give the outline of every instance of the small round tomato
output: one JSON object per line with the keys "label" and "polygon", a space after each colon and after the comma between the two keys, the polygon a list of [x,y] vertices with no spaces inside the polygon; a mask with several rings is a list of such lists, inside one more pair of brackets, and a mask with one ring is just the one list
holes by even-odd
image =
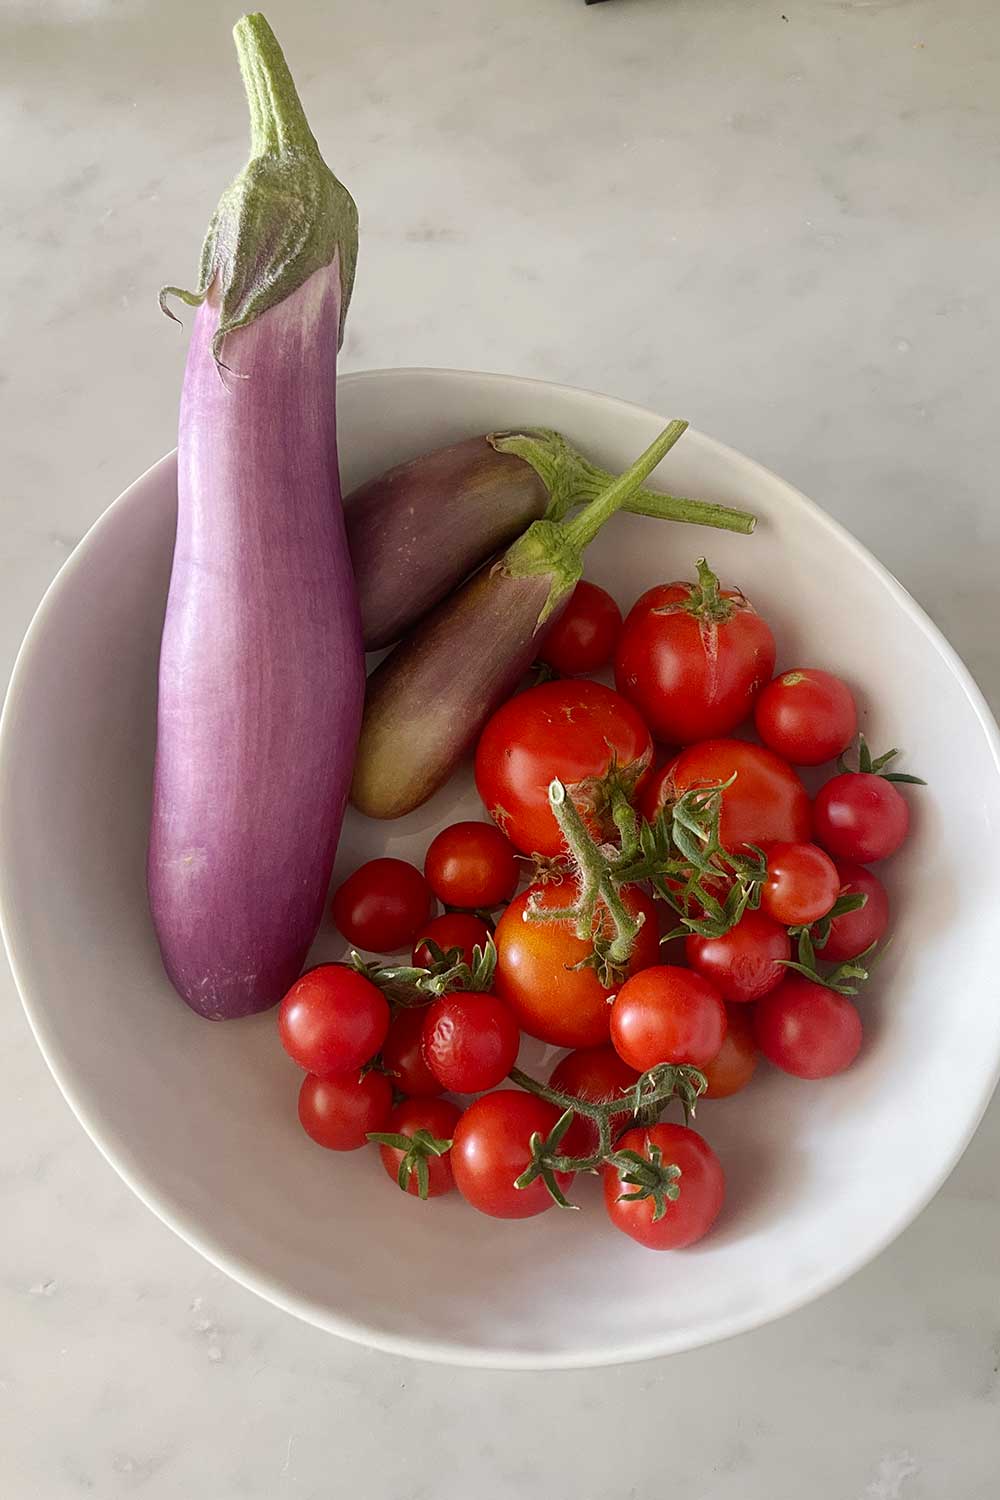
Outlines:
{"label": "small round tomato", "polygon": [[594,673],[607,665],[613,656],[622,627],[622,614],[609,592],[583,579],[577,585],[562,613],[545,637],[539,658],[560,673],[569,676]]}
{"label": "small round tomato", "polygon": [[907,835],[909,824],[909,805],[894,784],[881,775],[863,772],[846,772],[835,777],[822,787],[815,798],[814,815],[817,841],[834,857],[864,863],[871,863],[888,857],[898,849]]}
{"label": "small round tomato", "polygon": [[384,1130],[392,1108],[392,1087],[385,1075],[373,1070],[360,1077],[356,1070],[325,1078],[308,1073],[301,1086],[298,1103],[299,1118],[304,1130],[318,1144],[330,1150],[347,1151],[358,1149],[367,1144],[368,1133]]}
{"label": "small round tomato", "polygon": [[782,674],[767,685],[758,697],[754,710],[755,726],[763,742],[789,762],[798,765],[817,765],[835,758],[847,748],[857,732],[857,714],[853,694],[842,680],[824,671],[798,668]]}
{"label": "small round tomato", "polygon": [[[465,1111],[454,1130],[451,1163],[455,1184],[463,1198],[479,1211],[497,1218],[514,1219],[532,1217],[551,1208],[554,1201],[540,1178],[521,1190],[513,1185],[531,1162],[531,1135],[549,1136],[561,1113],[549,1103],[530,1094],[512,1090],[499,1090],[480,1096]],[[558,1180],[564,1188],[570,1180],[567,1174],[558,1174]]]}
{"label": "small round tomato", "polygon": [[739,590],[722,588],[703,558],[698,563],[699,582],[662,584],[642,594],[627,616],[616,653],[615,676],[617,689],[634,703],[658,740],[683,745],[728,734],[749,716],[755,696],[774,671],[775,643],[771,630]]}
{"label": "small round tomato", "polygon": [[650,1161],[658,1159],[663,1166],[676,1165],[681,1171],[676,1183],[680,1196],[666,1204],[666,1211],[659,1220],[654,1220],[655,1205],[652,1196],[640,1199],[622,1197],[636,1190],[623,1182],[613,1165],[603,1167],[602,1178],[606,1210],[613,1225],[647,1248],[657,1250],[678,1249],[696,1242],[708,1232],[721,1210],[725,1188],[724,1172],[716,1154],[700,1134],[682,1125],[661,1123],[629,1130],[617,1144],[617,1149],[632,1151]]}
{"label": "small round tomato", "polygon": [[423,968],[432,967],[433,957],[427,943],[432,941],[445,953],[454,948],[461,949],[462,961],[471,966],[473,962],[473,951],[476,947],[485,950],[490,938],[489,929],[483,920],[469,913],[458,912],[444,914],[431,920],[423,929],[412,955],[412,961],[415,966]]}
{"label": "small round tomato", "polygon": [[761,908],[773,920],[787,926],[810,924],[829,912],[837,897],[841,884],[834,862],[815,844],[779,843],[767,847],[767,878],[761,892]]}
{"label": "small round tomato", "polygon": [[862,1024],[857,1010],[850,1000],[798,974],[793,974],[780,986],[756,1005],[754,1022],[756,1043],[763,1055],[785,1072],[804,1079],[820,1079],[842,1072],[854,1061],[862,1044]]}
{"label": "small round tomato", "polygon": [[516,1059],[520,1043],[520,1031],[513,1013],[496,995],[456,992],[441,997],[429,1006],[425,1016],[422,1042],[424,1058],[429,1068],[446,1089],[460,1093],[479,1093],[494,1087],[507,1076]]}
{"label": "small round tomato", "polygon": [[388,1030],[390,1014],[388,1005],[380,990],[366,978],[342,964],[325,964],[306,972],[290,989],[281,1002],[278,1013],[279,1037],[285,1050],[299,1066],[322,1077],[343,1073],[361,1067],[379,1050]]}
{"label": "small round tomato", "polygon": [[[578,938],[571,922],[553,921],[531,922],[524,915],[533,894],[542,909],[563,908],[575,901],[576,889],[570,880],[560,885],[538,885],[516,897],[501,917],[494,936],[497,949],[495,990],[513,1010],[522,1031],[560,1047],[592,1047],[607,1043],[609,1034],[609,1000],[614,991],[602,984],[597,972],[585,962],[592,954],[592,945]],[[627,972],[634,973],[656,962],[659,955],[657,912],[651,899],[637,886],[622,891],[628,910],[645,918],[636,938]]]}
{"label": "small round tomato", "polygon": [[716,1057],[722,1045],[726,1029],[726,1011],[718,989],[701,975],[679,967],[657,965],[632,976],[620,989],[611,1008],[611,1042],[624,1061],[641,1073],[662,1063],[685,1064],[699,1068]]}
{"label": "small round tomato", "polygon": [[[567,1095],[595,1103],[621,1098],[638,1079],[638,1073],[626,1064],[610,1045],[571,1051],[558,1062],[549,1079],[550,1086]],[[580,1157],[592,1155],[597,1149],[599,1136],[596,1124],[583,1116],[576,1116],[563,1139],[560,1148],[563,1155]],[[622,1123],[628,1117],[623,1112]]]}
{"label": "small round tomato", "polygon": [[840,886],[838,894],[845,895],[863,894],[867,898],[864,906],[832,919],[828,938],[821,951],[823,958],[839,963],[856,957],[882,938],[888,927],[890,913],[888,896],[882,883],[873,872],[851,862],[838,860],[836,865]]}
{"label": "small round tomato", "polygon": [[564,852],[563,838],[548,801],[548,787],[554,778],[561,780],[593,833],[604,837],[608,830],[603,784],[613,764],[620,778],[636,784],[647,769],[653,749],[648,730],[633,706],[612,690],[595,682],[563,680],[540,684],[508,700],[487,723],[476,750],[475,775],[480,796],[494,821],[521,852],[553,856]]}
{"label": "small round tomato", "polygon": [[[462,1112],[451,1101],[436,1099],[406,1099],[393,1109],[381,1133],[389,1133],[411,1139],[420,1131],[424,1131],[435,1141],[451,1141]],[[449,1150],[440,1155],[427,1150],[422,1153],[427,1169],[426,1198],[442,1196],[452,1190],[454,1185]],[[381,1162],[388,1175],[398,1184],[401,1163],[410,1154],[398,1146],[381,1143],[379,1147]],[[420,1196],[420,1176],[414,1165],[407,1178],[405,1191],[414,1196]]]}
{"label": "small round tomato", "polygon": [[729,1097],[742,1090],[749,1083],[757,1064],[757,1049],[754,1034],[754,1022],[753,1007],[744,1004],[726,1005],[728,1025],[725,1038],[717,1056],[702,1068],[708,1086],[703,1097],[712,1099]]}
{"label": "small round tomato", "polygon": [[736,852],[743,844],[765,845],[776,842],[808,842],[811,836],[812,818],[808,793],[795,771],[768,749],[735,739],[718,739],[690,746],[647,782],[638,798],[641,812],[651,821],[678,796],[691,789],[735,780],[723,793],[720,833],[723,844]]}
{"label": "small round tomato", "polygon": [[420,871],[407,862],[393,858],[380,858],[369,861],[353,872],[336,891],[332,904],[333,919],[337,927],[352,945],[373,952],[388,953],[410,945],[429,916],[432,902],[431,891]]}
{"label": "small round tomato", "polygon": [[685,941],[686,958],[692,968],[712,983],[726,1001],[741,1003],[754,1001],[780,984],[787,973],[781,962],[791,958],[791,943],[786,929],[760,911],[748,910],[737,923],[720,937],[705,937],[692,933]]}
{"label": "small round tomato", "polygon": [[514,847],[494,823],[466,821],[454,824],[440,831],[432,841],[425,857],[424,872],[431,890],[445,905],[470,909],[491,909],[509,900],[518,885],[519,870]]}
{"label": "small round tomato", "polygon": [[391,1021],[381,1052],[383,1069],[400,1092],[409,1097],[427,1097],[441,1094],[443,1086],[430,1070],[424,1058],[422,1045],[425,1011],[424,1007],[408,1007],[398,1011]]}

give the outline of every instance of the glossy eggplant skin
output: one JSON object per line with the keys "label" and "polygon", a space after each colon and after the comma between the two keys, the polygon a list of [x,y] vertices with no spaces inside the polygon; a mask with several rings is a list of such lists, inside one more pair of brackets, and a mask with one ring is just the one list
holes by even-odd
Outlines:
{"label": "glossy eggplant skin", "polygon": [[397,466],[354,490],[344,501],[348,539],[351,550],[366,650],[377,650],[392,644],[464,579],[544,514],[548,501],[547,489],[531,465],[516,455],[497,452],[485,435],[467,439]]}

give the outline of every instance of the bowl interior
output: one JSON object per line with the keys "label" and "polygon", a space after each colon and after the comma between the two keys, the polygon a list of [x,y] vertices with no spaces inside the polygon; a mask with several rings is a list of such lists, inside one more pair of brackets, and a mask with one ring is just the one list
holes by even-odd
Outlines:
{"label": "bowl interior", "polygon": [[[690,1347],[765,1321],[834,1285],[890,1241],[935,1191],[973,1132],[996,1078],[1000,1031],[988,937],[1000,900],[995,848],[1000,800],[995,726],[960,662],[903,590],[839,527],[775,476],[696,433],[688,433],[656,474],[662,487],[753,507],[761,523],[750,540],[621,516],[593,546],[587,572],[626,605],[651,583],[687,574],[703,549],[723,576],[742,585],[776,630],[782,665],[827,665],[852,681],[873,746],[901,743],[930,787],[913,793],[914,832],[906,854],[885,868],[895,907],[895,941],[862,1005],[867,1037],[859,1063],[842,1078],[806,1085],[763,1068],[744,1096],[701,1106],[699,1124],[725,1161],[730,1191],[719,1227],[702,1246],[664,1258],[644,1251],[608,1228],[591,1182],[580,1192],[587,1211],[507,1225],[478,1216],[454,1197],[425,1207],[394,1191],[370,1153],[336,1156],[310,1144],[296,1125],[297,1072],[277,1046],[273,1014],[218,1026],[197,1019],[174,995],[161,969],[145,901],[144,867],[154,728],[156,663],[174,528],[175,462],[164,458],[103,517],[63,570],[31,627],[8,698],[0,759],[0,908],[13,967],[36,1035],[71,1105],[107,1157],[150,1206],[216,1263],[272,1300],[331,1330],[385,1347],[445,1359],[519,1366],[608,1362]],[[479,431],[522,423],[556,426],[609,468],[624,468],[663,425],[655,415],[604,397],[510,378],[395,370],[345,378],[338,393],[344,488],[412,454]],[[349,814],[338,862],[339,874],[381,851],[421,860],[431,831],[447,819],[481,815],[467,773],[410,818],[385,826]],[[340,956],[339,938],[324,930],[315,957]]]}

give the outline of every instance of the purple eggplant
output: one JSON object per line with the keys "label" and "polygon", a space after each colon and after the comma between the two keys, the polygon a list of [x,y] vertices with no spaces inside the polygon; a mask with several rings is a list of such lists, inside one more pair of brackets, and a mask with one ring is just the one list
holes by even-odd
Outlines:
{"label": "purple eggplant", "polygon": [[320,157],[277,42],[263,17],[250,14],[234,30],[251,115],[252,151],[248,165],[221,200],[205,241],[198,290],[165,289],[198,306],[186,365],[179,423],[177,533],[160,657],[157,736],[148,874],[151,913],[167,973],[182,997],[202,1016],[221,1021],[273,1006],[297,977],[320,922],[347,798],[363,703],[364,677],[361,630],[338,489],[334,401],[337,353],[352,284],[358,240],[355,203]]}
{"label": "purple eggplant", "polygon": [[[366,648],[371,651],[393,644],[449,592],[538,518],[561,520],[571,508],[591,501],[614,477],[590,463],[559,434],[547,429],[476,436],[398,465],[354,490],[344,502]],[[752,514],[737,509],[640,489],[623,507],[636,513],[749,533],[756,522]]]}
{"label": "purple eggplant", "polygon": [[369,679],[351,798],[358,810],[374,818],[401,817],[426,801],[452,774],[495,709],[511,694],[582,575],[582,552],[609,518],[625,503],[687,427],[686,422],[673,422],[624,475],[613,481],[576,516],[566,521],[536,520],[496,561],[485,566],[427,616],[375,669]]}

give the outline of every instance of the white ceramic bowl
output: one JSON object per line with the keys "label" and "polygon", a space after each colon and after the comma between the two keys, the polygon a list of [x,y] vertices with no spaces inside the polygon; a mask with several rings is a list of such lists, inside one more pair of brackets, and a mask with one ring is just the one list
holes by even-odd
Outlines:
{"label": "white ceramic bowl", "polygon": [[[578,1366],[643,1358],[696,1346],[766,1322],[837,1285],[893,1239],[938,1189],[969,1140],[996,1083],[1000,1044],[993,933],[1000,904],[998,730],[965,667],[905,591],[841,528],[776,476],[696,432],[688,433],[656,474],[664,488],[753,507],[761,523],[751,539],[618,517],[594,546],[587,570],[626,605],[651,583],[687,574],[703,548],[724,577],[740,583],[776,629],[782,665],[817,664],[845,673],[857,691],[872,744],[901,743],[930,788],[914,790],[912,840],[886,871],[896,906],[895,942],[865,1000],[866,1047],[847,1075],[807,1085],[763,1068],[744,1096],[702,1105],[698,1121],[726,1163],[730,1192],[718,1228],[698,1247],[672,1255],[652,1255],[611,1230],[588,1182],[585,1211],[505,1224],[478,1215],[454,1197],[424,1207],[396,1192],[369,1152],[338,1156],[310,1144],[296,1124],[297,1072],[278,1047],[273,1014],[216,1026],[198,1019],[176,998],[162,972],[146,906],[144,879],[158,645],[174,530],[175,459],[158,462],[109,509],[62,569],[29,630],[11,684],[0,741],[0,916],[12,966],[34,1032],[53,1073],[85,1129],[133,1190],[182,1237],[246,1286],[320,1327],[381,1348],[452,1362],[520,1367]],[[338,392],[344,488],[410,455],[477,432],[524,423],[557,427],[611,469],[624,468],[664,425],[661,417],[604,396],[511,378],[443,371],[392,371],[346,377]],[[435,825],[479,812],[467,776],[408,819],[388,826],[349,816],[340,853],[339,874],[384,851],[419,860]],[[316,954],[339,955],[336,936],[323,933]]]}

